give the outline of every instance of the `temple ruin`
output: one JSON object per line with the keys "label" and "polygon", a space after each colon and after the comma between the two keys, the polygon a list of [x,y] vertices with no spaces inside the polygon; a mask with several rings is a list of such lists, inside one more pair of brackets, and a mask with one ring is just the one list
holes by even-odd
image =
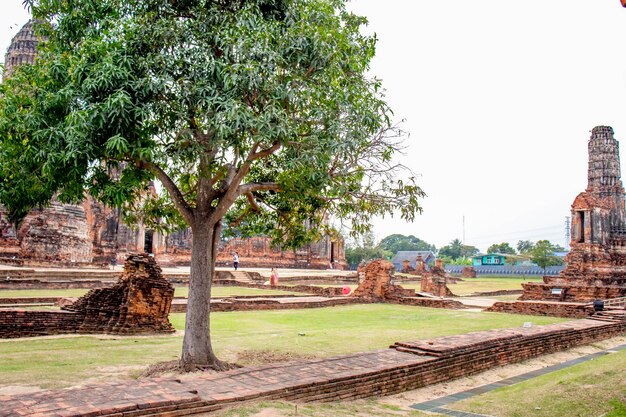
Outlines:
{"label": "temple ruin", "polygon": [[571,210],[572,217],[570,251],[566,258],[566,266],[559,276],[551,277],[544,277],[544,283],[524,283],[524,293],[521,299],[526,300],[589,301],[599,299],[606,299],[626,296],[626,216],[624,196],[625,192],[621,179],[618,141],[613,136],[613,129],[608,126],[598,126],[593,129],[588,145],[589,160],[588,167],[588,184],[586,190],[578,195],[573,202]]}
{"label": "temple ruin", "polygon": [[520,301],[511,303],[498,302],[488,310],[492,311],[513,312],[529,314],[546,314],[573,317],[583,317],[593,313],[593,308],[587,303],[597,300],[609,300],[626,296],[626,214],[624,196],[625,191],[621,179],[619,152],[619,143],[614,137],[613,129],[608,126],[598,126],[593,129],[588,145],[588,184],[586,190],[578,195],[571,206],[572,217],[570,251],[566,258],[566,266],[559,276],[544,276],[542,283],[531,282],[522,284],[523,292]]}

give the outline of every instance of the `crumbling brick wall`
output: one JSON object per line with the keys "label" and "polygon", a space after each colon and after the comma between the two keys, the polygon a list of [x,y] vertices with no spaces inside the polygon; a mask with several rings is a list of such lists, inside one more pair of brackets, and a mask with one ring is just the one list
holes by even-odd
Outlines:
{"label": "crumbling brick wall", "polygon": [[174,294],[174,288],[161,274],[161,269],[157,264],[153,257],[146,254],[135,254],[130,256],[125,260],[124,271],[117,283],[111,287],[91,290],[72,305],[63,309],[76,312],[85,316],[84,320],[80,327],[81,332],[128,333],[137,333],[170,332],[174,331],[168,319],[169,310]]}
{"label": "crumbling brick wall", "polygon": [[380,259],[369,262],[364,268],[364,277],[351,296],[377,300],[389,300],[404,297],[411,297],[415,296],[415,291],[405,289],[400,286],[394,284],[393,279],[394,266],[391,262]]}
{"label": "crumbling brick wall", "polygon": [[145,254],[128,256],[124,268],[124,272],[116,284],[108,288],[94,289],[60,312],[51,312],[12,310],[0,311],[0,338],[25,337],[57,334],[76,333],[142,334],[151,333],[167,333],[174,332],[168,317],[174,293],[174,287],[161,276],[161,270],[153,258]]}
{"label": "crumbling brick wall", "polygon": [[442,260],[438,259],[435,266],[431,267],[431,270],[427,273],[422,274],[421,283],[421,292],[426,292],[441,297],[452,297],[454,295],[447,286],[446,272],[443,266]]}

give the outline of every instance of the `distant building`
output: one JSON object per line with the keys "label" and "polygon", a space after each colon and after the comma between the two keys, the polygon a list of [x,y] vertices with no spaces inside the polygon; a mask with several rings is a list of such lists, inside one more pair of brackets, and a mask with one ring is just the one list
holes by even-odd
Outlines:
{"label": "distant building", "polygon": [[423,260],[427,267],[431,264],[435,262],[437,256],[431,251],[398,251],[394,256],[391,261],[396,269],[397,271],[401,271],[403,267],[403,261],[408,260],[412,269],[416,267],[416,259],[420,256]]}
{"label": "distant building", "polygon": [[502,254],[480,254],[473,257],[473,266],[488,266],[501,265],[505,265],[506,256]]}

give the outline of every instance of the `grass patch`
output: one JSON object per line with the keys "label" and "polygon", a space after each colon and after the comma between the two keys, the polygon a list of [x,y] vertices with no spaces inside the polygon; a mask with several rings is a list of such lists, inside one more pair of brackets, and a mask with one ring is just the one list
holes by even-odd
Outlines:
{"label": "grass patch", "polygon": [[[556,318],[424,308],[398,305],[370,304],[313,309],[232,312],[218,312],[211,315],[213,345],[218,356],[224,360],[240,362],[238,352],[263,351],[268,350],[286,354],[322,357],[387,348],[392,342],[414,340],[495,328],[517,327],[528,321],[538,325],[565,321]],[[179,358],[183,337],[179,333],[175,335],[134,337],[106,336],[68,336],[13,340],[0,340],[0,386],[20,384],[41,386],[45,388],[71,386],[90,378],[131,377],[137,374],[136,367],[144,367],[150,364]],[[170,319],[176,330],[184,329],[185,313],[170,314]]]}
{"label": "grass patch", "polygon": [[543,278],[534,276],[530,277],[523,277],[517,276],[505,277],[496,276],[492,277],[488,277],[466,278],[462,281],[452,284],[448,284],[448,286],[453,293],[460,296],[465,296],[473,293],[482,292],[488,292],[506,290],[522,290],[521,283],[532,282],[541,282]]}
{"label": "grass patch", "polygon": [[482,414],[481,413],[503,417],[521,417],[525,416],[548,417],[560,416],[575,417],[601,416],[608,417],[626,416],[626,380],[624,376],[624,365],[626,361],[626,351],[615,352],[583,363],[485,394],[452,405],[448,408]]}

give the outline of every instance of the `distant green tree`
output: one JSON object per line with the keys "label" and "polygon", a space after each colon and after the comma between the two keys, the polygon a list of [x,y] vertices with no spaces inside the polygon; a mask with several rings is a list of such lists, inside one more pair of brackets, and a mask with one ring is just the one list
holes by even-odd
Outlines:
{"label": "distant green tree", "polygon": [[465,257],[468,258],[473,256],[478,253],[479,253],[479,249],[473,246],[468,245],[464,245],[459,239],[456,239],[452,241],[451,240],[450,244],[443,247],[439,249],[438,255],[441,259],[441,257],[448,257],[455,260],[461,257]]}
{"label": "distant green tree", "polygon": [[382,239],[379,244],[381,248],[394,254],[400,251],[431,251],[435,253],[436,249],[435,245],[430,244],[412,235],[407,236],[400,234],[392,234]]}
{"label": "distant green tree", "polygon": [[545,268],[549,266],[555,266],[564,264],[563,259],[559,257],[554,255],[555,249],[555,245],[551,244],[548,240],[540,240],[535,243],[532,249],[528,252],[530,256],[531,261],[538,265],[545,271]]}
{"label": "distant green tree", "polygon": [[517,244],[517,249],[520,254],[525,254],[529,252],[533,249],[534,245],[534,243],[530,241],[526,240],[519,240]]}
{"label": "distant green tree", "polygon": [[389,259],[392,253],[386,251],[378,245],[376,245],[373,233],[369,232],[364,234],[361,238],[347,243],[345,251],[346,259],[349,265],[357,265],[363,261],[367,261],[380,258]]}
{"label": "distant green tree", "polygon": [[516,254],[516,253],[515,249],[510,246],[508,242],[503,242],[499,244],[494,244],[490,246],[487,250],[488,253],[511,254]]}
{"label": "distant green tree", "polygon": [[472,265],[473,263],[472,258],[466,257],[460,257],[455,260],[448,258],[445,260],[441,258],[444,265],[460,265],[465,266]]}

